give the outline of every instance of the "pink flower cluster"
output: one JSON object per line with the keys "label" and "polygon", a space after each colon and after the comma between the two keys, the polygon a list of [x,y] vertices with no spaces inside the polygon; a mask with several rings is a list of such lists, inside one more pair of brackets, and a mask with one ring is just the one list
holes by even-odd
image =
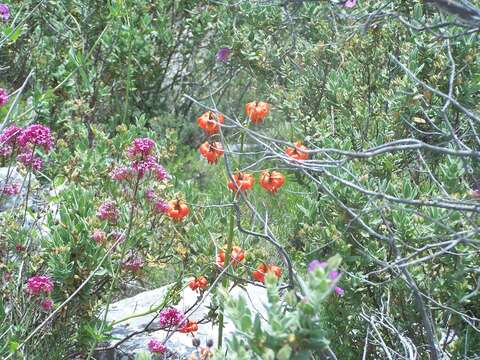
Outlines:
{"label": "pink flower cluster", "polygon": [[0,184],[0,194],[11,196],[18,194],[20,190],[21,186],[21,185],[17,183],[12,183],[14,184],[7,184],[2,186],[2,184]]}
{"label": "pink flower cluster", "polygon": [[53,283],[49,277],[47,276],[40,275],[36,275],[32,277],[30,277],[27,281],[27,292],[32,295],[39,295],[43,293],[47,294],[47,295],[51,293],[53,290]]}
{"label": "pink flower cluster", "polygon": [[116,220],[117,222],[119,216],[119,212],[114,201],[107,201],[103,203],[102,203],[98,209],[97,212],[97,216],[102,220],[106,220],[111,223],[116,223]]}
{"label": "pink flower cluster", "polygon": [[18,141],[22,147],[34,147],[39,146],[43,147],[46,153],[50,152],[53,146],[51,132],[49,128],[40,124],[32,124],[22,131],[18,138]]}
{"label": "pink flower cluster", "polygon": [[[319,268],[323,270],[327,268],[328,264],[326,261],[313,260],[308,266],[308,272],[312,272],[316,270],[315,269]],[[341,275],[336,269],[334,269],[328,273],[328,278],[334,282],[334,284],[338,281]],[[344,295],[344,289],[341,288],[335,285],[334,285],[334,290],[337,295],[342,296]]]}
{"label": "pink flower cluster", "polygon": [[130,147],[128,148],[127,153],[130,159],[133,160],[140,158],[140,159],[144,159],[149,156],[150,156],[155,146],[155,142],[148,138],[138,138],[134,139]]}
{"label": "pink flower cluster", "polygon": [[133,254],[131,254],[122,264],[122,266],[125,270],[133,272],[138,272],[144,266],[144,262],[142,258]]}
{"label": "pink flower cluster", "polygon": [[178,326],[182,324],[185,320],[185,317],[183,313],[177,309],[172,307],[171,307],[164,309],[160,312],[159,317],[159,321],[160,325],[162,328]]}
{"label": "pink flower cluster", "polygon": [[[9,98],[8,94],[6,90],[2,88],[0,88],[0,107],[1,107],[7,104]],[[0,19],[2,16],[2,4],[0,4]]]}
{"label": "pink flower cluster", "polygon": [[0,4],[0,19],[4,21],[7,21],[10,17],[10,11],[8,5],[4,4]]}
{"label": "pink flower cluster", "polygon": [[92,234],[91,237],[97,244],[102,243],[106,240],[106,234],[103,230],[97,229],[95,229]]}
{"label": "pink flower cluster", "polygon": [[17,160],[24,164],[28,168],[38,171],[43,167],[43,162],[35,153],[35,149],[41,147],[47,155],[51,150],[53,146],[53,142],[50,129],[48,127],[38,124],[33,124],[24,129],[14,125],[7,128],[0,133],[0,156],[6,157],[12,155],[16,150],[18,153]]}
{"label": "pink flower cluster", "polygon": [[161,342],[160,341],[155,339],[151,339],[148,343],[148,347],[149,351],[153,353],[162,354],[166,352],[167,350],[166,346]]}
{"label": "pink flower cluster", "polygon": [[125,180],[130,180],[137,176],[139,178],[143,178],[147,172],[152,172],[158,181],[162,181],[168,177],[168,174],[162,165],[160,165],[152,154],[155,147],[155,142],[148,138],[135,138],[126,153],[132,162],[130,167],[120,167],[115,169],[110,173],[110,177],[114,180],[120,181]]}
{"label": "pink flower cluster", "polygon": [[127,167],[120,167],[115,169],[110,172],[110,176],[112,180],[122,181],[123,180],[128,180],[132,178],[132,171]]}
{"label": "pink flower cluster", "polygon": [[156,213],[165,214],[167,213],[170,208],[170,205],[164,199],[160,199],[160,198],[156,200],[154,204],[154,209]]}

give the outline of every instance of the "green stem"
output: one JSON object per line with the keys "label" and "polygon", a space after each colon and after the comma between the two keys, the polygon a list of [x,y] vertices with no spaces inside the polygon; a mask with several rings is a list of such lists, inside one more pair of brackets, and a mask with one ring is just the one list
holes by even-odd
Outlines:
{"label": "green stem", "polygon": [[[230,217],[228,238],[227,239],[227,248],[226,250],[224,266],[228,266],[230,262],[231,258],[231,254],[233,246],[234,226],[234,222],[235,218],[234,209],[232,209]],[[222,300],[220,303],[219,325],[218,332],[218,337],[217,341],[219,350],[221,349],[223,340],[224,316],[224,305]],[[227,288],[229,280],[226,275],[223,280],[223,287]]]}

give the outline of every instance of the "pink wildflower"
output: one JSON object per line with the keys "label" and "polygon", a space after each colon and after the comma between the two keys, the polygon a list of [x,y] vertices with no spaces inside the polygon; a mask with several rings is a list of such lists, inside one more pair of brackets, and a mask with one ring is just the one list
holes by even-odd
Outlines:
{"label": "pink wildflower", "polygon": [[148,348],[150,352],[162,354],[166,352],[167,350],[166,346],[161,342],[160,341],[155,339],[151,339],[148,343]]}
{"label": "pink wildflower", "polygon": [[156,213],[161,213],[166,214],[170,208],[169,203],[162,199],[157,199],[157,200],[154,205],[154,209]]}
{"label": "pink wildflower", "polygon": [[[22,128],[15,125],[13,125],[5,129],[4,129],[0,135],[0,156],[5,156],[3,157],[9,156],[12,154],[14,146],[16,145],[18,136],[22,133]],[[0,94],[0,104],[1,102],[1,92]]]}
{"label": "pink wildflower", "polygon": [[29,145],[36,146],[42,146],[47,154],[52,148],[53,146],[53,141],[51,136],[51,132],[49,128],[43,125],[39,124],[32,124],[22,131],[22,132],[18,138],[19,143],[24,147]]}
{"label": "pink wildflower", "polygon": [[17,160],[23,164],[28,168],[37,171],[41,170],[43,167],[43,160],[37,156],[36,157],[31,149],[27,149],[27,150],[23,152],[17,156]]}
{"label": "pink wildflower", "polygon": [[99,208],[97,212],[97,216],[102,220],[106,220],[110,222],[110,223],[114,223],[118,220],[119,214],[118,210],[114,201],[107,201],[103,203],[102,203]]}
{"label": "pink wildflower", "polygon": [[149,201],[153,201],[155,197],[155,193],[153,189],[146,189],[145,192],[145,198]]}
{"label": "pink wildflower", "polygon": [[124,261],[122,265],[125,270],[133,272],[137,272],[144,266],[144,262],[142,258],[133,254],[131,254],[128,259]]}
{"label": "pink wildflower", "polygon": [[155,168],[154,166],[154,171],[157,179],[158,181],[162,181],[168,177],[169,176],[168,173],[162,165],[158,164],[156,164]]}
{"label": "pink wildflower", "polygon": [[155,157],[151,156],[152,155],[147,155],[146,157],[139,160],[136,160],[132,161],[132,168],[135,173],[137,173],[140,178],[144,176],[146,172],[151,171],[156,169],[158,165],[156,161]]}
{"label": "pink wildflower", "polygon": [[32,277],[30,277],[27,281],[27,292],[32,295],[38,295],[42,293],[48,294],[52,292],[53,290],[53,283],[49,277],[47,276],[40,275],[36,275]]}
{"label": "pink wildflower", "polygon": [[141,158],[145,158],[150,155],[152,151],[155,146],[155,142],[152,140],[148,138],[138,138],[133,141],[131,146],[128,148],[127,152],[129,157],[133,160],[138,158],[139,154]]}
{"label": "pink wildflower", "polygon": [[356,0],[349,0],[345,1],[345,2],[343,6],[347,8],[351,8],[355,7],[356,3]]}
{"label": "pink wildflower", "polygon": [[[10,11],[8,5],[4,4],[0,4],[0,19],[6,21],[10,18]],[[1,102],[0,105],[1,107]]]}
{"label": "pink wildflower", "polygon": [[106,233],[103,231],[99,229],[95,229],[93,232],[92,236],[91,236],[94,241],[98,244],[99,243],[103,243],[106,239]]}
{"label": "pink wildflower", "polygon": [[48,298],[45,298],[45,299],[41,301],[40,305],[43,310],[49,312],[47,311],[51,311],[53,307],[53,303],[52,299]]}
{"label": "pink wildflower", "polygon": [[110,172],[110,176],[112,180],[122,181],[123,180],[127,180],[131,178],[132,176],[132,172],[130,168],[126,167],[118,167],[120,168],[116,168]]}
{"label": "pink wildflower", "polygon": [[[308,272],[313,272],[316,268],[326,269],[328,265],[328,263],[324,261],[314,260],[308,265]],[[327,275],[330,280],[335,283],[340,277],[341,275],[336,269],[332,269]],[[343,296],[345,290],[341,288],[335,285],[334,284],[333,290],[334,288],[335,293],[340,296]]]}
{"label": "pink wildflower", "polygon": [[159,317],[160,326],[163,328],[168,327],[172,327],[180,325],[185,319],[185,317],[183,313],[175,308],[171,307],[165,309],[160,312]]}
{"label": "pink wildflower", "polygon": [[0,183],[0,194],[4,194],[10,196],[12,196],[18,194],[20,191],[21,185],[18,183],[12,183],[14,184],[9,184],[5,185],[2,187]]}
{"label": "pink wildflower", "polygon": [[[0,89],[0,107],[5,106],[8,101],[9,97],[7,91],[5,89],[1,88]],[[0,9],[0,18],[2,15],[1,10],[1,6]]]}
{"label": "pink wildflower", "polygon": [[217,61],[225,62],[225,64],[228,60],[231,50],[230,48],[220,48],[217,53],[216,56]]}

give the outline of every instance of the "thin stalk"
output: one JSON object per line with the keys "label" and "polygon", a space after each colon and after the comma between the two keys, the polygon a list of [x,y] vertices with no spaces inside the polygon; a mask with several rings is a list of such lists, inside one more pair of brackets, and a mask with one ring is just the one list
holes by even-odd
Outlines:
{"label": "thin stalk", "polygon": [[[233,246],[234,226],[235,221],[235,217],[234,210],[232,209],[230,217],[228,237],[227,240],[227,248],[226,250],[224,266],[230,263],[231,254]],[[218,337],[217,341],[219,350],[222,346],[223,337],[224,319],[224,305],[222,300],[220,303],[219,325],[218,332]],[[223,281],[223,287],[227,287],[229,280],[227,275]]]}

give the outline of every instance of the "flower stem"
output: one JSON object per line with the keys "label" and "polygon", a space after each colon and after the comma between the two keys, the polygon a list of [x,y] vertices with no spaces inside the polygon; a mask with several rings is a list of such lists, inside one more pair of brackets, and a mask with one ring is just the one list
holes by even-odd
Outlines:
{"label": "flower stem", "polygon": [[[227,247],[225,257],[224,266],[230,263],[233,244],[234,228],[234,222],[235,218],[234,209],[232,209],[230,216],[229,229],[227,241]],[[224,306],[223,301],[220,301],[220,308],[218,334],[217,343],[220,350],[222,346],[223,337],[224,319]],[[228,287],[228,278],[226,275],[223,280],[223,287]]]}

